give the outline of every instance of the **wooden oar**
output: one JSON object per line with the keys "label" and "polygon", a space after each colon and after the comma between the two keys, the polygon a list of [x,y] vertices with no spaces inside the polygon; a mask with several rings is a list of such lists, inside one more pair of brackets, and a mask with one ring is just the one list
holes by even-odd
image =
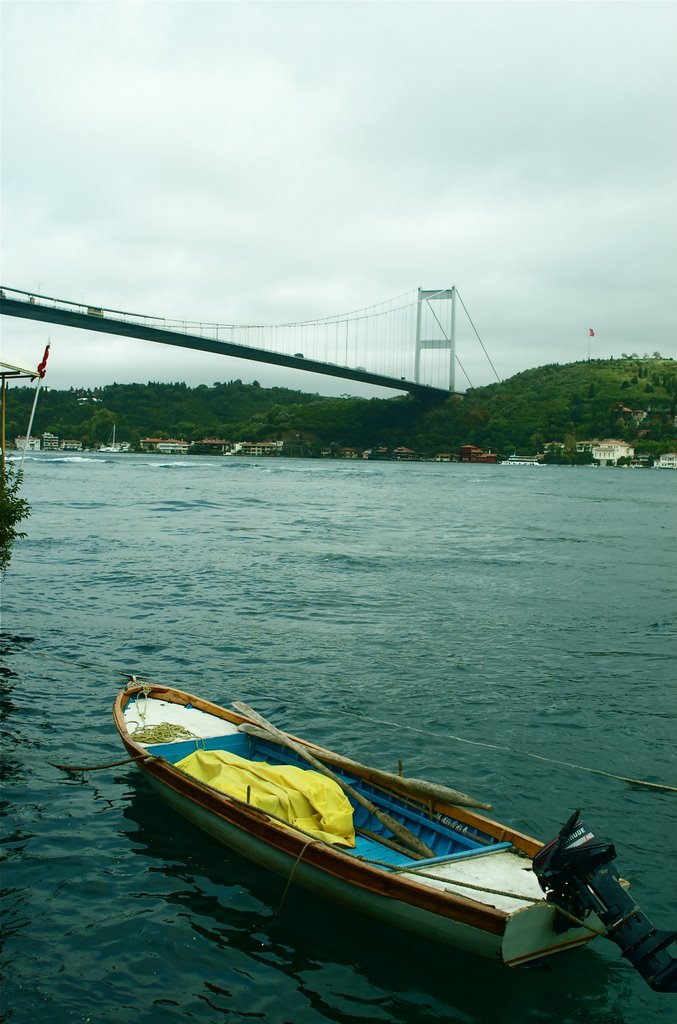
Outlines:
{"label": "wooden oar", "polygon": [[[492,805],[480,801],[459,791],[425,780],[405,777],[364,765],[344,756],[329,752],[314,753],[322,762],[357,774],[370,782],[394,788],[413,797],[423,800],[434,800],[447,804],[491,810]],[[258,726],[245,723],[239,727],[240,731],[265,739],[267,731]]]}
{"label": "wooden oar", "polygon": [[412,832],[378,807],[311,754],[309,750],[290,738],[287,734],[278,729],[246,704],[242,702],[233,702],[233,707],[239,712],[267,731],[268,735],[295,752],[318,771],[330,778],[348,795],[377,818],[402,844],[414,851],[420,857],[430,858],[435,856],[434,852]]}

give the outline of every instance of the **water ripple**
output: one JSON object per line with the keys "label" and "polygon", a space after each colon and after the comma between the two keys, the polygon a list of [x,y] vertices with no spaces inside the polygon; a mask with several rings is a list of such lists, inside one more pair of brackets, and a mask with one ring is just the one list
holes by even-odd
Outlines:
{"label": "water ripple", "polygon": [[674,757],[677,552],[665,539],[675,520],[677,493],[665,474],[544,470],[541,484],[483,467],[219,459],[27,458],[24,491],[34,510],[4,583],[0,686],[2,739],[5,998],[11,1022],[123,1022],[255,1020],[268,1024],[473,1022],[611,1024],[663,1024],[668,1009],[608,946],[581,951],[536,971],[519,972],[399,937],[291,888],[278,914],[285,881],[258,871],[166,811],[131,767],[66,776],[51,763],[96,764],[122,756],[109,714],[114,693],[132,672],[222,701],[246,699],[279,725],[383,768],[428,776],[491,800],[497,816],[547,839],[577,805],[597,832],[611,836],[638,898],[660,927],[674,927],[677,917],[672,846],[677,820],[674,796],[581,770],[586,767],[655,782],[674,782]]}

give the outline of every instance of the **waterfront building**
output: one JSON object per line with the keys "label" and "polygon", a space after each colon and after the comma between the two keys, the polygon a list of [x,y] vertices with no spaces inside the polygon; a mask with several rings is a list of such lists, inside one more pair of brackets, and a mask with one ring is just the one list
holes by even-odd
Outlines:
{"label": "waterfront building", "polygon": [[22,436],[15,437],[15,448],[21,451],[40,451],[40,438],[31,436],[30,437]]}
{"label": "waterfront building", "polygon": [[393,450],[392,455],[393,460],[400,461],[410,461],[414,459],[416,452],[404,446],[399,446]]}
{"label": "waterfront building", "polygon": [[265,441],[257,442],[243,441],[234,444],[232,450],[234,454],[245,456],[277,456],[282,454],[283,441]]}
{"label": "waterfront building", "polygon": [[193,442],[192,448],[202,453],[209,452],[213,453],[218,452],[224,454],[231,449],[231,442],[223,439],[207,438]]}
{"label": "waterfront building", "polygon": [[599,442],[592,449],[592,455],[593,459],[603,466],[610,465],[617,465],[618,461],[623,458],[632,458],[634,455],[634,447],[623,441],[612,439],[608,439]]}
{"label": "waterfront building", "polygon": [[480,463],[491,463],[495,464],[497,461],[497,454],[490,451],[486,453],[482,448],[467,444],[460,447],[459,462]]}
{"label": "waterfront building", "polygon": [[43,432],[41,440],[41,449],[47,451],[59,451],[59,437],[49,432]]}
{"label": "waterfront building", "polygon": [[151,438],[140,439],[140,446],[142,451],[152,452],[156,452],[160,454],[186,454],[191,446],[189,442],[182,440]]}

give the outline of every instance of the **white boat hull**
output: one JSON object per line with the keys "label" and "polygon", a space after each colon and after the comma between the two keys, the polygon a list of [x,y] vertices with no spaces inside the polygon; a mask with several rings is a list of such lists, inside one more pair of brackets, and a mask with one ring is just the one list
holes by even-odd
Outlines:
{"label": "white boat hull", "polygon": [[237,726],[247,719],[180,692],[161,689],[163,699],[127,704],[126,693],[116,701],[115,718],[126,746],[134,756],[145,758],[138,763],[157,795],[193,825],[248,860],[320,896],[391,927],[515,967],[588,942],[594,935],[587,927],[555,931],[557,911],[546,903],[529,859],[540,845],[534,840],[468,810],[430,802],[430,821],[449,821],[452,814],[459,830],[479,828],[487,843],[470,854],[444,856],[421,862],[406,857],[399,867],[377,859],[388,851],[377,842],[371,844],[377,852],[352,851],[329,845],[257,809],[248,802],[243,804],[177,768],[169,754],[172,744],[151,747],[153,754],[133,739],[136,728],[169,718],[218,748],[243,737]]}
{"label": "white boat hull", "polygon": [[[150,782],[158,795],[183,817],[201,830],[246,859],[278,875],[288,878],[293,873],[293,884],[316,894],[363,916],[371,917],[386,925],[486,958],[502,961],[508,966],[518,966],[586,944],[593,936],[589,929],[576,928],[557,936],[553,930],[555,912],[550,906],[527,904],[509,915],[503,935],[487,932],[440,914],[436,914],[396,898],[376,893],[304,862],[277,849],[208,812],[152,777]],[[597,919],[591,918],[591,926],[602,927]],[[453,875],[461,873],[457,862]]]}

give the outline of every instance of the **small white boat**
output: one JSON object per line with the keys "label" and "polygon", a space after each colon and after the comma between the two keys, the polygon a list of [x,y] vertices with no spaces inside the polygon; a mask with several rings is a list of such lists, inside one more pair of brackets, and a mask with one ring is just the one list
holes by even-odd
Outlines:
{"label": "small white boat", "polygon": [[532,458],[525,456],[512,455],[506,460],[501,461],[500,465],[523,466],[540,466],[541,462],[535,458]]}
{"label": "small white boat", "polygon": [[393,927],[517,967],[566,951],[607,933],[654,988],[664,991],[677,991],[677,963],[666,950],[671,937],[657,931],[628,894],[609,863],[616,855],[612,845],[600,842],[574,815],[548,846],[472,810],[489,806],[445,787],[376,770],[278,730],[248,706],[234,701],[232,712],[181,690],[134,681],[117,696],[112,713],[123,744],[157,794],[192,824],[255,863],[320,896]]}

